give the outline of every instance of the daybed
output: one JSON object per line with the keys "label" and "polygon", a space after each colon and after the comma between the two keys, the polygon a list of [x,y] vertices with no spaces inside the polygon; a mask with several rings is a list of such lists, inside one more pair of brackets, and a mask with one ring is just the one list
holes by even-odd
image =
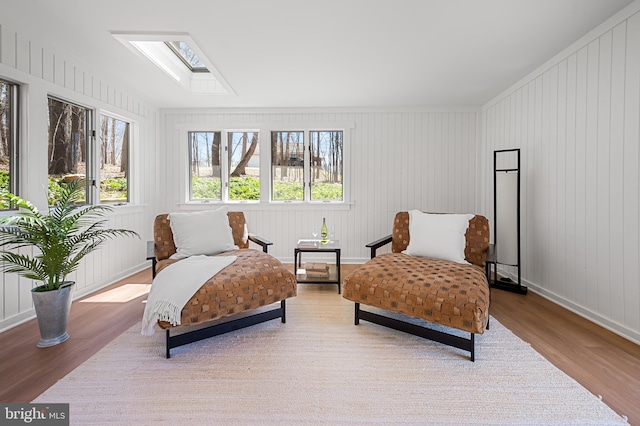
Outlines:
{"label": "daybed", "polygon": [[[234,243],[237,249],[216,254],[216,256],[235,256],[236,260],[211,277],[193,294],[180,313],[180,326],[175,326],[166,321],[158,321],[158,325],[166,331],[166,357],[170,358],[170,349],[210,337],[256,324],[278,318],[285,324],[285,299],[296,296],[296,277],[279,261],[267,253],[271,242],[247,233],[244,214],[240,212],[226,212]],[[173,259],[177,251],[169,215],[161,214],[155,218],[152,263],[154,277],[160,277],[163,270],[182,259]],[[204,328],[172,336],[171,331],[187,325],[196,325],[256,309],[280,301],[279,307],[234,320],[220,323]],[[250,240],[262,247],[262,251],[248,248]]]}
{"label": "daybed", "polygon": [[[429,235],[410,235],[410,216],[415,221],[414,231],[419,229],[417,220],[450,220],[455,215],[428,215],[418,211],[396,213],[392,234],[367,245],[371,250],[371,259],[347,276],[343,282],[343,297],[355,303],[355,324],[359,325],[359,320],[364,320],[440,342],[470,352],[470,359],[474,362],[474,336],[488,328],[489,314],[490,290],[486,275],[485,263],[489,245],[489,225],[486,217],[468,215],[457,222],[460,241],[459,246],[460,256],[454,261],[435,258],[440,257],[440,245],[452,246],[447,242],[432,241],[428,243],[437,252],[431,257],[431,253],[420,253],[422,241],[430,239]],[[439,331],[397,314],[471,333],[468,339],[450,330]],[[445,234],[441,223],[435,222],[430,229],[441,236]],[[391,242],[391,252],[376,256],[377,250]],[[382,314],[363,310],[361,304],[383,309]],[[449,248],[455,252],[456,247],[444,247],[445,251]],[[411,241],[415,242],[413,252],[410,246]]]}

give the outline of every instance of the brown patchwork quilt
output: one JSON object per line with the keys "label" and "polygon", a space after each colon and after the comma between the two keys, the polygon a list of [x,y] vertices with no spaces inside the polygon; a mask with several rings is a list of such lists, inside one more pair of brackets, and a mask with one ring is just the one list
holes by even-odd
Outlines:
{"label": "brown patchwork quilt", "polygon": [[[297,291],[295,277],[279,260],[264,252],[252,249],[241,249],[219,254],[218,256],[238,256],[235,261],[212,277],[197,291],[184,307],[181,314],[181,325],[192,325],[221,318],[274,303],[295,296]],[[157,269],[158,273],[171,264],[180,260],[164,259],[157,262]],[[159,325],[164,329],[173,327],[168,322],[160,321]]]}
{"label": "brown patchwork quilt", "polygon": [[475,265],[466,265],[448,261],[411,256],[400,253],[386,253],[375,257],[347,276],[343,282],[343,295],[346,299],[431,322],[473,333],[483,333],[489,319],[489,287],[483,268]]}

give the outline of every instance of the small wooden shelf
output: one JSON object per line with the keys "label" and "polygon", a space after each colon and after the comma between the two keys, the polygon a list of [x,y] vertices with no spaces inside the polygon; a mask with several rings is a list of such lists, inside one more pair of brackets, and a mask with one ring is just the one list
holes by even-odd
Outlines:
{"label": "small wooden shelf", "polygon": [[[298,284],[316,283],[319,284],[338,284],[338,293],[341,294],[341,274],[340,270],[341,252],[339,241],[333,240],[319,246],[320,247],[312,247],[296,246],[294,249],[294,274],[296,277]],[[329,265],[329,277],[307,277],[306,273],[298,274],[298,269],[303,269],[302,258],[302,253],[328,253],[334,253],[336,257],[336,261],[335,265]]]}
{"label": "small wooden shelf", "polygon": [[298,269],[296,275],[298,283],[338,283],[338,273],[336,265],[329,265],[329,277],[308,277],[306,273],[301,272],[305,268]]}

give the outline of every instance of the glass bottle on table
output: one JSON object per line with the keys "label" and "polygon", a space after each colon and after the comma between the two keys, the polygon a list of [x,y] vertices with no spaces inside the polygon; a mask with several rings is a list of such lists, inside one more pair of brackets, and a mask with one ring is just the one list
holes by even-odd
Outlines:
{"label": "glass bottle on table", "polygon": [[326,224],[326,220],[324,217],[323,220],[320,233],[321,237],[321,243],[325,244],[326,243],[328,242],[328,229]]}

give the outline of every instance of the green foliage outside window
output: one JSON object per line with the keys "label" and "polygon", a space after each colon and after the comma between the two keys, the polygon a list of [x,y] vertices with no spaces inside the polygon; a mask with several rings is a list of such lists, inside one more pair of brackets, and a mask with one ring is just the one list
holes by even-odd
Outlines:
{"label": "green foliage outside window", "polygon": [[192,194],[191,198],[194,200],[202,199],[206,199],[221,200],[221,193],[220,178],[210,178],[193,176],[191,183]]}
{"label": "green foliage outside window", "polygon": [[[259,201],[260,197],[260,183],[258,178],[247,176],[240,177],[230,177],[229,199],[234,201],[241,200],[246,200]],[[194,200],[204,199],[215,200],[221,200],[220,178],[206,178],[193,176],[191,184],[192,192],[191,198]]]}
{"label": "green foliage outside window", "polygon": [[[10,177],[9,172],[5,171],[0,171],[0,197],[4,197],[4,194],[9,192],[10,184]],[[10,208],[7,201],[2,198],[0,198],[0,210],[4,210]]]}
{"label": "green foliage outside window", "polygon": [[326,183],[316,183],[311,185],[311,199],[314,200],[343,201],[342,183]]}
{"label": "green foliage outside window", "polygon": [[298,182],[273,181],[273,196],[274,200],[304,200],[304,189],[302,184]]}
{"label": "green foliage outside window", "polygon": [[56,179],[49,177],[48,186],[48,205],[51,206],[58,205],[62,192],[67,186],[64,182],[60,182]]}
{"label": "green foliage outside window", "polygon": [[[246,177],[231,178],[230,185],[230,199],[237,200],[260,201],[260,183],[258,178]],[[192,177],[192,199],[210,199],[221,200],[220,179]],[[100,192],[106,194],[109,199],[127,199],[127,183],[126,178],[112,178],[102,182]],[[312,186],[312,199],[331,200],[342,200],[342,184],[319,183]],[[274,194],[281,199],[302,199],[303,186],[295,182],[274,182]],[[50,178],[48,186],[48,205],[56,205],[60,199],[60,195],[67,185],[63,182]],[[8,192],[8,186],[9,176],[8,172],[0,171],[0,193]],[[0,205],[0,209],[8,209],[9,205]]]}
{"label": "green foliage outside window", "polygon": [[114,178],[108,178],[101,180],[100,185],[100,194],[101,200],[106,201],[104,200],[127,202],[128,197],[127,196],[128,181],[126,177],[116,177]]}
{"label": "green foliage outside window", "polygon": [[[230,190],[229,199],[234,200],[260,201],[260,181],[256,177],[244,176],[230,179]],[[216,178],[199,178],[194,176],[192,179],[192,200],[203,199],[221,200],[220,180]],[[339,183],[335,184],[329,183],[319,183],[312,186],[313,199],[332,200],[342,200],[342,185]],[[296,182],[274,182],[274,196],[279,197],[278,199],[302,199],[302,186]]]}
{"label": "green foliage outside window", "polygon": [[[101,200],[118,201],[126,202],[128,198],[127,195],[127,178],[106,178],[100,184],[100,188]],[[50,176],[48,184],[48,203],[51,207],[59,203],[61,193],[68,185],[61,179]]]}
{"label": "green foliage outside window", "polygon": [[260,182],[257,178],[249,176],[242,176],[240,177],[231,177],[229,187],[229,199],[235,201],[253,200],[258,201],[260,198]]}

